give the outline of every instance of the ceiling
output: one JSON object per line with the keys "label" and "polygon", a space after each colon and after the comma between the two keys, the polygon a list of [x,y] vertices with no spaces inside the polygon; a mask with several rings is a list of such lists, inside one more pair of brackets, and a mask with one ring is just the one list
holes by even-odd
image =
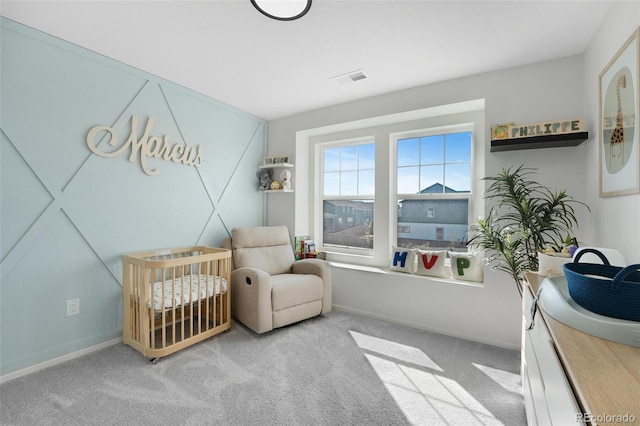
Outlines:
{"label": "ceiling", "polygon": [[[144,1],[12,1],[2,0],[0,13],[4,16],[171,81],[268,120],[380,94],[470,75],[583,53],[611,4],[611,0],[565,1],[478,1],[418,1],[314,0],[309,14],[296,21],[271,20],[255,10],[249,0]],[[367,79],[343,85],[336,84],[329,78],[362,69]]]}

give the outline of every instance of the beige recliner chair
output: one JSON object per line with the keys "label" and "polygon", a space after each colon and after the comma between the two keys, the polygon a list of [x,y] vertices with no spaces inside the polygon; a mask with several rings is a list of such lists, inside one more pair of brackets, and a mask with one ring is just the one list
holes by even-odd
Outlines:
{"label": "beige recliner chair", "polygon": [[231,276],[232,315],[240,322],[257,333],[262,333],[331,311],[332,301],[331,270],[328,263],[319,259],[306,259],[295,261],[287,226],[264,226],[262,227],[245,227],[233,229],[231,239],[225,240],[225,246],[232,249],[234,266]]}

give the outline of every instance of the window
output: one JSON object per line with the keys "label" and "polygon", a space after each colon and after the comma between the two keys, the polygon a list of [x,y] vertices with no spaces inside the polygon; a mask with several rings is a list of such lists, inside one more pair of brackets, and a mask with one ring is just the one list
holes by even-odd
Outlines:
{"label": "window", "polygon": [[472,134],[472,130],[450,132],[440,131],[434,134],[428,131],[395,134],[393,139],[396,150],[396,202],[398,206],[397,229],[404,229],[409,226],[410,232],[398,232],[396,245],[403,247],[427,249],[432,248],[466,251],[467,230],[469,222],[469,199],[471,194],[472,172]]}
{"label": "window", "polygon": [[326,252],[328,260],[366,266],[389,267],[392,245],[408,245],[412,247],[444,247],[450,250],[465,250],[467,226],[476,217],[483,215],[483,203],[473,203],[473,194],[483,192],[484,149],[475,150],[474,146],[484,146],[485,123],[484,100],[478,100],[332,125],[296,132],[297,187],[307,187],[310,191],[297,191],[295,199],[295,227],[298,235],[312,234],[318,250]]}
{"label": "window", "polygon": [[331,144],[321,147],[322,169],[322,194],[323,236],[322,241],[325,246],[341,249],[350,249],[373,250],[374,197],[375,193],[375,144],[371,142],[366,143],[350,141],[337,144]]}

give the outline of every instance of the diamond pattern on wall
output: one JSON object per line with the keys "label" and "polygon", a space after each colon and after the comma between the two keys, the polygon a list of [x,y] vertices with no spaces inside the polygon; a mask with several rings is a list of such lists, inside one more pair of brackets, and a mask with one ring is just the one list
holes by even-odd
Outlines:
{"label": "diamond pattern on wall", "polygon": [[86,56],[84,52],[64,43],[54,43],[43,37],[25,37],[19,32],[2,28],[2,124],[5,131],[20,148],[22,154],[37,174],[45,177],[46,184],[60,191],[90,154],[79,138],[94,124],[112,124],[119,118],[126,106],[144,86],[148,79],[101,57]]}
{"label": "diamond pattern on wall", "polygon": [[[0,137],[2,194],[0,247],[2,256],[0,297],[2,303],[0,375],[111,339],[121,333],[121,255],[127,252],[198,244],[220,246],[233,227],[264,223],[264,196],[257,191],[255,171],[265,152],[265,121],[143,72],[2,18],[2,109]],[[109,159],[92,153],[85,140],[90,129],[99,125],[110,126],[118,135],[119,143],[124,143],[132,132],[132,116],[139,118],[133,137],[140,140],[149,116],[155,120],[149,135],[169,138],[170,145],[201,146],[204,163],[200,168],[149,157],[148,167],[159,172],[151,177],[141,169],[140,152],[132,156],[131,150]],[[81,297],[81,315],[73,320],[66,318],[66,299]],[[102,150],[113,150],[103,131],[97,139]],[[28,309],[16,308],[28,302]],[[45,316],[47,327],[40,326]],[[38,320],[33,312],[42,312]]]}
{"label": "diamond pattern on wall", "polygon": [[[67,346],[71,337],[76,338],[82,337],[96,344],[103,340],[113,339],[119,335],[117,328],[122,316],[122,294],[115,280],[61,209],[50,219],[50,225],[37,235],[27,256],[22,257],[9,274],[3,278],[0,310],[3,316],[2,327],[2,340],[0,357],[5,368],[37,362],[40,351],[49,358],[60,356],[68,352]],[[66,299],[79,298],[81,302],[81,316],[66,318]],[[59,245],[64,240],[64,246]]]}
{"label": "diamond pattern on wall", "polygon": [[[116,157],[105,158],[94,155],[84,164],[64,191],[69,200],[81,213],[86,224],[94,230],[111,229],[109,233],[100,236],[100,243],[106,248],[103,254],[110,260],[105,263],[117,268],[118,264],[112,265],[110,259],[117,257],[124,252],[176,246],[196,241],[208,219],[213,212],[214,206],[200,178],[198,168],[154,158],[148,159],[148,167],[157,171],[157,175],[149,176],[142,171],[139,154],[134,162],[129,161],[131,148]],[[149,134],[160,137],[167,135],[171,144],[185,144],[158,85],[148,84],[124,112],[121,119],[113,127],[119,136],[120,143],[125,143],[131,132],[131,116],[138,116],[137,138],[143,135],[148,117],[154,117],[155,123]],[[105,139],[97,148],[106,150],[111,148]]]}
{"label": "diamond pattern on wall", "polygon": [[[4,133],[0,131],[0,167],[3,177],[0,181],[0,192],[2,196],[2,202],[0,206],[0,234],[2,238],[0,246],[0,259],[4,260],[7,255],[15,246],[52,201],[53,198]],[[6,180],[4,176],[11,176]]]}

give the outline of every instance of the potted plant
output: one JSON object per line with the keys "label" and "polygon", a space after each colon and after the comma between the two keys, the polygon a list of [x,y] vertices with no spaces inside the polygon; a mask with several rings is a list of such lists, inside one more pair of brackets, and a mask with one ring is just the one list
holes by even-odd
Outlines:
{"label": "potted plant", "polygon": [[590,210],[588,206],[568,195],[565,190],[554,191],[532,179],[535,169],[522,166],[505,168],[498,175],[483,178],[491,183],[483,197],[492,205],[486,217],[478,218],[469,228],[469,244],[474,246],[488,253],[488,261],[495,264],[495,269],[509,273],[521,291],[521,280],[525,270],[538,271],[538,253],[550,247],[559,252],[572,238],[572,230],[577,223],[574,206],[581,205]]}

